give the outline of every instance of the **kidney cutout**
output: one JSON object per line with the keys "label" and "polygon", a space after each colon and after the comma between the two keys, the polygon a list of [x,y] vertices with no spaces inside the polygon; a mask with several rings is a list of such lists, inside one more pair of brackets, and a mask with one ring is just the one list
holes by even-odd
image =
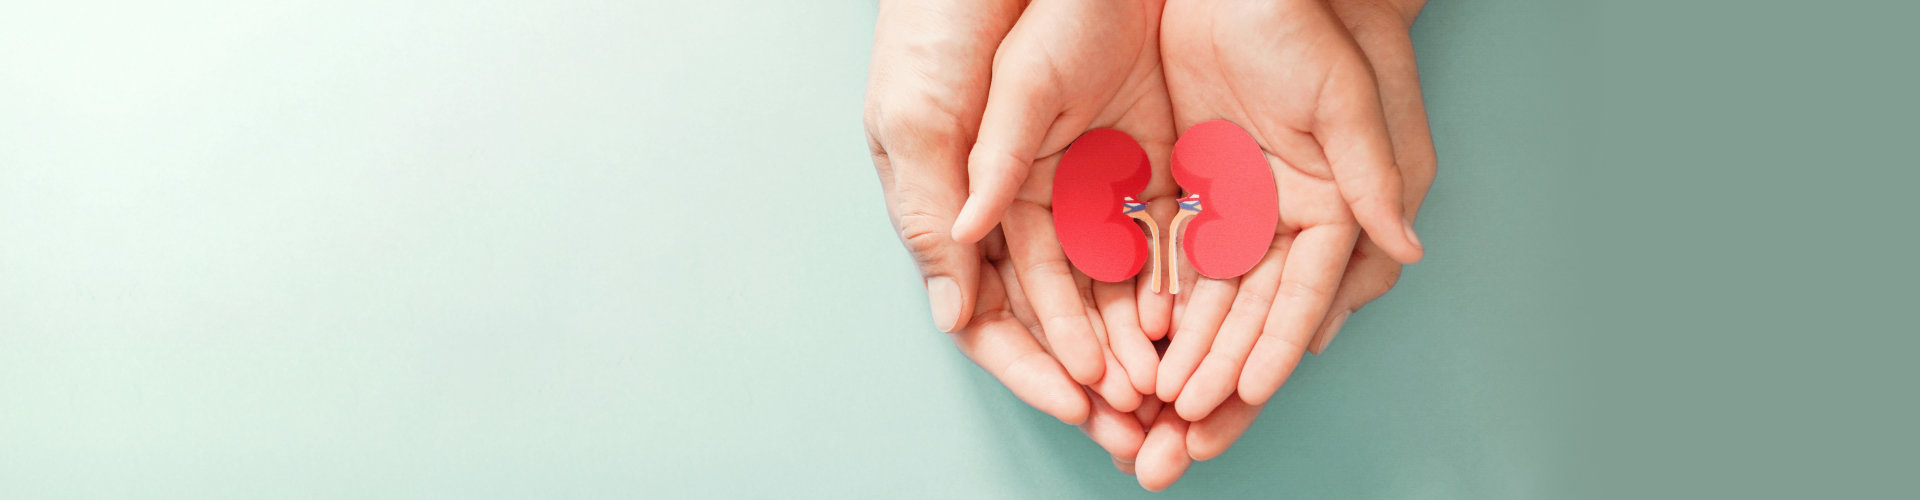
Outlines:
{"label": "kidney cutout", "polygon": [[1187,260],[1199,274],[1216,279],[1228,279],[1245,274],[1267,254],[1275,234],[1278,222],[1278,191],[1273,173],[1258,143],[1242,128],[1224,119],[1195,124],[1178,138],[1173,149],[1171,165],[1174,179],[1189,195],[1181,199],[1183,207],[1198,198],[1200,210],[1186,221],[1184,233],[1178,235]]}
{"label": "kidney cutout", "polygon": [[1129,135],[1116,129],[1102,128],[1085,132],[1070,145],[1057,166],[1052,186],[1052,216],[1057,237],[1070,262],[1090,278],[1105,282],[1119,282],[1137,275],[1151,254],[1147,236],[1128,214],[1138,204],[1131,197],[1146,189],[1151,177],[1151,165],[1145,150]]}

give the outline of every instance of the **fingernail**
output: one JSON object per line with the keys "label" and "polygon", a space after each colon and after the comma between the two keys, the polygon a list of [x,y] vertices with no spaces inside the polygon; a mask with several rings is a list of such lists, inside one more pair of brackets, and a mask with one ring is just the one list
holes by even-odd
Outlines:
{"label": "fingernail", "polygon": [[1403,226],[1406,238],[1412,242],[1417,247],[1424,248],[1413,228],[1413,224],[1409,219],[1403,218]]}
{"label": "fingernail", "polygon": [[961,308],[961,292],[955,280],[948,277],[941,276],[927,279],[925,283],[930,303],[933,319],[937,329],[943,332],[952,332],[959,320],[958,316]]}
{"label": "fingernail", "polygon": [[1313,351],[1317,354],[1323,351],[1330,343],[1342,327],[1350,315],[1352,311],[1341,311],[1332,317],[1327,327],[1325,334],[1318,340],[1314,346]]}

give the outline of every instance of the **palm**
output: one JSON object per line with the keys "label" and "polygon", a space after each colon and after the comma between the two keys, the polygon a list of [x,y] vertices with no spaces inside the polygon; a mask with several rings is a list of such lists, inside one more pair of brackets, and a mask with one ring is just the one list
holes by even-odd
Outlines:
{"label": "palm", "polygon": [[[1301,205],[1316,185],[1324,204],[1327,174],[1310,138],[1299,134],[1321,129],[1322,116],[1341,116],[1360,96],[1328,96],[1322,92],[1370,87],[1351,81],[1368,76],[1351,66],[1357,60],[1379,77],[1379,100],[1391,138],[1394,163],[1405,180],[1404,216],[1411,219],[1433,178],[1434,160],[1408,29],[1425,2],[1418,0],[1335,0],[1331,4],[1352,42],[1312,4],[1282,1],[1282,5],[1229,5],[1207,0],[1193,0],[1168,8],[1162,40],[1177,117],[1182,125],[1212,118],[1228,118],[1249,128],[1266,148],[1281,185],[1282,217],[1274,252],[1234,290],[1227,286],[1227,299],[1283,269],[1273,263],[1284,261],[1285,280],[1297,284],[1252,292],[1275,292],[1272,316],[1263,327],[1292,352],[1291,361],[1297,361],[1300,344],[1311,338],[1316,352],[1328,342],[1345,315],[1329,316],[1325,325],[1310,322],[1320,307],[1297,307],[1300,298],[1327,294],[1330,276],[1339,280],[1332,308],[1349,312],[1386,292],[1398,277],[1400,264],[1368,236],[1356,250],[1341,255],[1353,245],[1309,245],[1299,241],[1318,227],[1353,227],[1349,220],[1317,219]],[[1248,401],[1244,380],[1241,399],[1225,399],[1209,412],[1190,404],[1193,394],[1181,394],[1182,416],[1206,417],[1189,425],[1155,426],[1139,453],[1141,484],[1157,489],[1178,479],[1190,459],[1205,460],[1219,455],[1249,427],[1261,409]],[[1297,277],[1303,270],[1288,254],[1318,246],[1324,248],[1322,264],[1353,257],[1341,278],[1338,266],[1321,266],[1318,276]],[[1247,362],[1246,376],[1281,380],[1292,365],[1268,367],[1259,375],[1253,365],[1263,361],[1257,350]],[[1225,326],[1261,328],[1257,314],[1243,314],[1237,298]],[[1188,303],[1182,319],[1191,318],[1207,305]],[[1249,44],[1240,46],[1213,46],[1214,39]],[[1353,44],[1364,50],[1364,57],[1340,47]],[[1172,457],[1148,468],[1147,457]],[[1208,353],[1209,365],[1219,359],[1233,357]],[[1210,374],[1195,374],[1195,386]],[[1242,61],[1256,66],[1226,67]]]}
{"label": "palm", "polygon": [[1158,30],[1159,1],[1143,1],[1114,4],[1089,0],[1059,0],[1032,4],[999,48],[988,106],[971,163],[1016,162],[1022,175],[979,175],[972,181],[1008,190],[1013,200],[1001,219],[1021,285],[1027,289],[1053,352],[1079,381],[1092,385],[1106,400],[1122,411],[1134,409],[1151,381],[1157,363],[1140,325],[1143,307],[1151,318],[1165,301],[1136,290],[1132,282],[1098,284],[1072,271],[1056,239],[1051,217],[1051,186],[1054,172],[1067,145],[1089,128],[1112,127],[1131,134],[1146,150],[1158,175],[1141,198],[1170,200],[1175,193],[1164,166],[1173,138],[1170,110],[1159,65]]}
{"label": "palm", "polygon": [[[1177,335],[1163,362],[1157,389],[1162,399],[1174,400],[1182,417],[1197,421],[1247,383],[1277,387],[1303,350],[1324,315],[1360,230],[1328,165],[1354,153],[1330,131],[1354,98],[1375,99],[1367,63],[1333,13],[1320,3],[1290,0],[1273,3],[1194,0],[1170,4],[1163,20],[1163,50],[1167,63],[1165,71],[1177,126],[1184,127],[1206,120],[1225,119],[1245,127],[1264,150],[1278,185],[1280,215],[1272,248],[1265,259],[1237,282],[1200,279],[1185,301]],[[1264,401],[1270,390],[1241,392],[1254,401]],[[1272,300],[1235,300],[1238,295]],[[1255,376],[1243,381],[1242,367]]]}

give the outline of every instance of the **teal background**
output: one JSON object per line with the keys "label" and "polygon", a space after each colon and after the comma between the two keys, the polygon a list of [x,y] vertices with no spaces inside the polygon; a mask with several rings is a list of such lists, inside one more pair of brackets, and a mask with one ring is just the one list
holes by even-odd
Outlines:
{"label": "teal background", "polygon": [[[859,117],[875,7],[866,2],[170,2],[163,5],[111,1],[14,4],[0,10],[0,498],[1148,497],[1082,434],[1022,405],[932,329],[917,276],[888,228]],[[1842,493],[1913,467],[1911,347],[1870,344],[1916,331],[1892,312],[1911,309],[1911,187],[1911,167],[1913,61],[1900,17],[1809,7],[1508,1],[1430,4],[1414,31],[1441,168],[1419,225],[1430,254],[1387,296],[1355,315],[1326,355],[1310,358],[1235,449],[1195,468],[1163,497],[1527,498]]]}

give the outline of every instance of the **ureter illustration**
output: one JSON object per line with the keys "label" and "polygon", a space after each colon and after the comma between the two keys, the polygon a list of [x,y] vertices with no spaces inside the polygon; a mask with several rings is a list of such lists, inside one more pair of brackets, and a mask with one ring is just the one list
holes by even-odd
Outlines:
{"label": "ureter illustration", "polygon": [[1169,237],[1166,241],[1168,255],[1171,256],[1167,260],[1173,270],[1171,278],[1170,294],[1180,294],[1180,282],[1177,275],[1178,265],[1181,261],[1179,253],[1179,243],[1185,223],[1203,210],[1199,194],[1193,194],[1179,200],[1179,210],[1172,220],[1169,230]]}
{"label": "ureter illustration", "polygon": [[1123,214],[1144,223],[1147,232],[1150,253],[1149,257],[1150,287],[1154,293],[1161,293],[1161,262],[1159,245],[1158,224],[1146,210],[1146,205],[1129,196],[1123,199]]}

